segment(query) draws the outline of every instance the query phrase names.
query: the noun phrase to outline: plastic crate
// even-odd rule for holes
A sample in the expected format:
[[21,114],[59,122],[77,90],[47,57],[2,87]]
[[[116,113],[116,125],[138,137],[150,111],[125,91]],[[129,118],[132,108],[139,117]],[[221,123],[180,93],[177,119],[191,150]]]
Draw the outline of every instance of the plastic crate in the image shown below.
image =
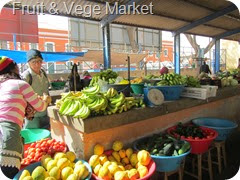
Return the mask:
[[184,88],[181,95],[183,97],[188,97],[198,99],[204,99],[202,100],[206,99],[210,97],[215,97],[216,95],[216,91],[217,93],[218,86],[212,86],[205,85],[201,86],[201,88],[197,88],[185,87]]
[[176,85],[172,86],[147,86],[145,87],[149,90],[153,88],[160,90],[163,94],[164,96],[164,100],[167,101],[175,100],[179,99],[184,87],[183,85]]
[[208,90],[209,96],[210,97],[215,97],[217,92],[218,86],[212,86],[206,85],[202,85],[201,88],[204,88]]

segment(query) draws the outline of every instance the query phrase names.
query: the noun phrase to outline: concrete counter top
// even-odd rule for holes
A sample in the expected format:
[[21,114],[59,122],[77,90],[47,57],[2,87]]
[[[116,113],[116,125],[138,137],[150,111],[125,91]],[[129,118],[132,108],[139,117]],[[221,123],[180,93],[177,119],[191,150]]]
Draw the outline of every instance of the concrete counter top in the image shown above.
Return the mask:
[[234,87],[227,87],[218,89],[216,98],[215,96],[205,100],[201,100],[189,98],[182,98],[176,101],[166,102],[162,105],[158,107],[154,107],[150,108],[149,107],[141,109],[134,109],[124,112],[120,114],[116,114],[105,116],[100,116],[88,118],[84,120],[65,116],[59,116],[58,111],[53,105],[48,108],[48,113],[49,117],[58,121],[59,121],[65,125],[72,127],[72,128],[84,133],[92,133],[125,125],[137,122],[156,117],[161,116],[197,106],[198,106],[213,102],[238,95],[240,95],[240,86],[236,86]]

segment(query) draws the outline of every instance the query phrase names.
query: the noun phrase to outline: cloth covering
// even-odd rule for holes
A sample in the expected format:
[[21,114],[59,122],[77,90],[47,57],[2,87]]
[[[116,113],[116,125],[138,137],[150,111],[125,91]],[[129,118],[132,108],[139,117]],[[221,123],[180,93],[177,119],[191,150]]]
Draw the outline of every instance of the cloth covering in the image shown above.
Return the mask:
[[20,134],[21,129],[18,124],[10,122],[5,121],[1,121],[3,122],[0,122],[0,129],[1,133],[0,142],[0,166],[9,167],[15,167],[19,169],[20,169],[22,156],[23,152],[23,143],[22,138]]

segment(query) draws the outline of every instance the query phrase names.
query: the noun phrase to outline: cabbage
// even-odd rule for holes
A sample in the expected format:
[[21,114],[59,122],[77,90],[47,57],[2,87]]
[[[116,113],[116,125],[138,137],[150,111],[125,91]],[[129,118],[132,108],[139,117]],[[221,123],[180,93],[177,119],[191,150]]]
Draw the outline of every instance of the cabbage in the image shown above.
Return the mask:
[[238,85],[238,81],[235,79],[231,79],[230,81],[230,85],[233,86],[234,86]]
[[221,85],[222,87],[226,87],[227,85],[228,80],[224,78],[222,79],[221,80]]

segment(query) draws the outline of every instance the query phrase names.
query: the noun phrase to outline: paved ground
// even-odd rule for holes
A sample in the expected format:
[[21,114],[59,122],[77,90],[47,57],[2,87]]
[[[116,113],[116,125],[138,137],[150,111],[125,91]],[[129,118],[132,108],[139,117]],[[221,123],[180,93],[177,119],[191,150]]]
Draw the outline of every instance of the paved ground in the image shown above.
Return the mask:
[[[238,171],[240,164],[240,131],[235,131],[226,141],[227,164],[227,167],[224,168],[221,174],[219,174],[218,170],[217,165],[212,164],[213,170],[213,179],[216,180],[223,180],[228,179],[234,176]],[[163,174],[164,173],[157,173],[157,171],[151,179],[152,180],[159,180],[164,179]],[[209,180],[209,178],[208,171],[203,170],[203,175],[202,179],[205,180]],[[178,179],[178,175],[176,174],[174,174],[168,177],[169,180],[176,180]],[[197,178],[194,178],[185,174],[184,175],[183,180],[194,180]],[[190,169],[190,167],[187,162],[186,165],[185,169]],[[213,151],[212,156],[217,153],[214,153]]]

